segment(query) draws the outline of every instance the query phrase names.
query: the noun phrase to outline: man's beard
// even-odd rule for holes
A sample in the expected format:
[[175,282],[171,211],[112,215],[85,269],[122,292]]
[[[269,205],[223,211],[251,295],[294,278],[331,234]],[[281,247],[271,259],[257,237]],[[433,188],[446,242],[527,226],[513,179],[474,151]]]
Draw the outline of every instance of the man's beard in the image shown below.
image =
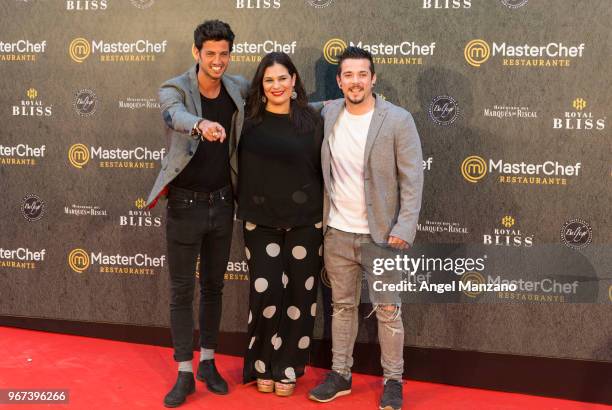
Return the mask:
[[[349,90],[349,94],[347,96],[348,101],[353,104],[357,105],[361,103],[365,100],[365,93],[361,98],[355,99],[351,98],[350,95],[351,90]],[[359,91],[363,91],[363,89],[361,88],[357,90]]]

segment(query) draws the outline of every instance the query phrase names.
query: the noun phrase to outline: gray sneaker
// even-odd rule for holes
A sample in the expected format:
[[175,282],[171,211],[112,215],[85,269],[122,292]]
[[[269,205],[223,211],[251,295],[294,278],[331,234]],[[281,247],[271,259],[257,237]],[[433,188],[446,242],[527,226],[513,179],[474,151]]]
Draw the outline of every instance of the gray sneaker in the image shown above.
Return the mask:
[[397,380],[390,379],[385,383],[382,397],[381,397],[379,409],[382,410],[400,410],[403,404],[403,400],[402,383]]
[[311,390],[309,394],[309,399],[319,402],[329,402],[339,397],[347,395],[351,393],[352,378],[346,379],[341,375],[335,371],[331,371],[327,375],[325,380],[320,384]]

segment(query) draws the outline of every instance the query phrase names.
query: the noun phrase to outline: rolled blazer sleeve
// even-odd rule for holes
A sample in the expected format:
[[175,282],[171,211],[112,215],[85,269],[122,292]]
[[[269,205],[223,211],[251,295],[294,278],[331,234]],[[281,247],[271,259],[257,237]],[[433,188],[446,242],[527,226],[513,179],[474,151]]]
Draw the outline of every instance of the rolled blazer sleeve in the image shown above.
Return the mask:
[[168,127],[180,133],[189,134],[195,123],[201,119],[201,118],[191,113],[186,109],[185,102],[185,91],[180,87],[170,82],[166,82],[159,88],[159,98],[163,120]]
[[412,245],[414,241],[422,199],[423,181],[422,151],[420,139],[411,113],[404,111],[396,125],[395,138],[395,155],[400,195],[400,208],[397,221],[389,235],[397,237]]

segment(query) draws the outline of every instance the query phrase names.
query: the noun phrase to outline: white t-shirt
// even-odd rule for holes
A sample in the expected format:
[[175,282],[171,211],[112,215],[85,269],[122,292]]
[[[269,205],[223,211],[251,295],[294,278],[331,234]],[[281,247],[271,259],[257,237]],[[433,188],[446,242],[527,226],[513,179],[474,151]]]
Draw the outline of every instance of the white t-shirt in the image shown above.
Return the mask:
[[352,115],[345,108],[340,114],[329,140],[329,144],[331,155],[331,183],[330,196],[331,204],[328,225],[334,228],[347,232],[365,234],[369,234],[364,185],[364,158],[367,136],[374,110],[362,115]]

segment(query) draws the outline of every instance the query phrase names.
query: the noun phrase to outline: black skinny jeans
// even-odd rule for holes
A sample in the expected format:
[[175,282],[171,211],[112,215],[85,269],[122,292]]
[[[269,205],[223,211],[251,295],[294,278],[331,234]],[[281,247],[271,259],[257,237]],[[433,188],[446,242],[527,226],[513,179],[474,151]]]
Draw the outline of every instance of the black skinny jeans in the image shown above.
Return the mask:
[[174,360],[178,362],[192,360],[193,356],[193,303],[197,257],[200,256],[200,310],[199,319],[201,348],[216,349],[222,309],[222,293],[224,278],[229,257],[233,227],[233,200],[230,186],[208,195],[171,186],[168,198],[166,240],[171,284],[170,319],[174,350]]

